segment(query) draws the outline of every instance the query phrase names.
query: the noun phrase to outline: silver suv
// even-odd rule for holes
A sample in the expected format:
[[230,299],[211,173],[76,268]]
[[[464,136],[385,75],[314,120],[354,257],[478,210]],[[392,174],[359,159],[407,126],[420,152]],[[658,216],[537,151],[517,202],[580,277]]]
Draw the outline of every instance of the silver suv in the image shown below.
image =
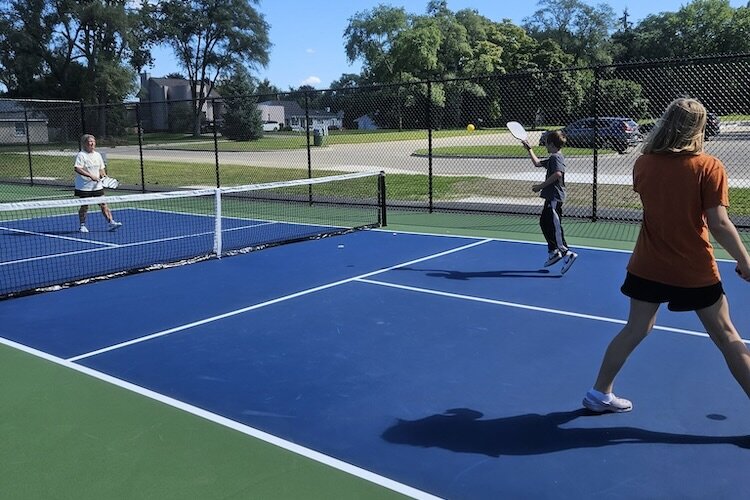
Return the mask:
[[[601,148],[613,149],[619,153],[624,153],[628,147],[635,145],[642,141],[642,136],[639,131],[638,125],[632,118],[622,117],[601,117],[597,118],[587,117],[574,122],[561,129],[567,139],[567,145],[571,147],[590,148],[596,147]],[[540,145],[545,145],[546,132],[540,137]]]

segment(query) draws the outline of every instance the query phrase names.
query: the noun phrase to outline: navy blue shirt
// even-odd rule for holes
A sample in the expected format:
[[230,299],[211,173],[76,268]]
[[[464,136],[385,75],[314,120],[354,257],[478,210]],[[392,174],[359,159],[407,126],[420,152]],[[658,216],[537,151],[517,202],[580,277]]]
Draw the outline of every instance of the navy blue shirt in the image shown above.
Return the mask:
[[564,202],[566,197],[564,177],[565,177],[565,163],[563,155],[559,152],[550,154],[548,158],[541,160],[541,164],[546,170],[545,180],[550,176],[556,172],[561,172],[562,176],[557,181],[541,190],[540,196],[546,200]]

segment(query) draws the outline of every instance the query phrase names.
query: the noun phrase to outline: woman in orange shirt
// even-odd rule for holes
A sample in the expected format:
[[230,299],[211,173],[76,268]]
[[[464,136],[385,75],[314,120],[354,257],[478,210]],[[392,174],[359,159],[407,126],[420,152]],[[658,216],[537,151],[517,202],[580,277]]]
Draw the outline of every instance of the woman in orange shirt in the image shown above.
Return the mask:
[[703,152],[706,109],[695,99],[680,98],[672,102],[645,143],[634,168],[633,188],[640,196],[643,206],[643,221],[621,291],[630,298],[630,309],[627,323],[607,348],[596,381],[583,400],[584,407],[597,412],[626,412],[632,410],[632,402],[612,394],[614,380],[629,355],[647,335],[653,327],[660,304],[666,302],[672,311],[695,311],[711,339],[721,351],[732,374],[750,398],[750,352],[732,323],[708,232],[737,262],[736,271],[743,280],[750,281],[750,257],[727,213],[728,199],[728,184],[726,172],[720,160]]

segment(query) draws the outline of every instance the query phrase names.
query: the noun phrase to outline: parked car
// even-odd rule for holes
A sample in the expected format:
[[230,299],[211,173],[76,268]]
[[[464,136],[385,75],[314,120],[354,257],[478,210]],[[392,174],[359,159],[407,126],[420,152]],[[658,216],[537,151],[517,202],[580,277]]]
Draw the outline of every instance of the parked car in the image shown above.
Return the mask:
[[[592,148],[596,145],[599,148],[613,149],[619,153],[625,152],[628,147],[638,144],[642,138],[638,125],[632,118],[624,117],[602,117],[596,118],[588,117],[576,121],[564,127],[561,131],[567,136],[567,145],[571,147]],[[546,132],[540,137],[540,146],[545,144]]]
[[281,126],[278,122],[272,121],[265,121],[262,125],[262,130],[265,132],[279,131]]
[[201,122],[200,129],[200,134],[208,133],[212,133],[217,126],[219,131],[223,125],[223,119],[220,119],[215,122],[213,121],[205,121]]

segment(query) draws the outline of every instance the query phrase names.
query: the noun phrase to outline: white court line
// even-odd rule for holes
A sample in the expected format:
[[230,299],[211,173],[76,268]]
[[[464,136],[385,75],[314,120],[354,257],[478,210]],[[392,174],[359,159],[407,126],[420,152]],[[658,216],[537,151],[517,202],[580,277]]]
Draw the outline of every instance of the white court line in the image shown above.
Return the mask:
[[7,346],[122,388],[165,404],[177,409],[234,430],[312,460],[402,494],[416,499],[433,500],[439,500],[439,498],[422,491],[306,447],[294,443],[252,427],[227,418],[134,384],[78,364],[57,357],[1,337],[0,342]]
[[0,226],[0,230],[37,236],[41,236],[55,239],[59,239],[77,242],[88,243],[105,246],[118,247],[119,245],[110,243],[93,240],[86,240],[88,239],[70,237],[52,234],[41,232],[18,229]]
[[150,340],[181,331],[220,320],[271,305],[330,288],[386,272],[397,268],[414,264],[447,255],[490,242],[493,240],[483,239],[463,246],[399,264],[360,275],[305,290],[246,307],[166,330],[113,345],[66,359],[70,362],[73,362],[118,349]]
[[[546,247],[547,243],[543,241],[537,241],[502,238],[495,238],[471,236],[456,234],[446,234],[423,232],[396,230],[390,230],[386,228],[376,228],[371,231],[422,236],[432,236],[446,238],[477,239],[490,239],[494,241],[522,244],[526,244]],[[569,245],[575,249],[583,249],[609,253],[624,253],[631,254],[632,250],[601,247],[582,245]],[[718,262],[724,262],[735,263],[736,261],[730,258],[714,258]]]
[[[213,230],[204,232],[186,235],[181,235],[165,238],[115,245],[111,244],[107,247],[82,250],[41,256],[11,261],[0,262],[0,266],[12,265],[14,264],[25,263],[55,258],[101,251],[110,250],[114,248],[119,249],[146,245],[165,242],[175,240],[186,239],[204,236],[214,234]],[[269,222],[235,228],[223,229],[221,233],[253,228],[262,226],[276,224],[273,222]],[[80,240],[84,242],[89,240]]]
[[[440,296],[509,307],[578,318],[625,325],[627,321],[619,319],[549,308],[517,303],[447,292],[379,281],[362,278],[358,278],[356,281],[369,284]],[[663,326],[654,325],[653,329],[694,336],[709,338],[708,334],[704,332]],[[750,344],[750,340],[746,340],[742,339],[746,344]]]

